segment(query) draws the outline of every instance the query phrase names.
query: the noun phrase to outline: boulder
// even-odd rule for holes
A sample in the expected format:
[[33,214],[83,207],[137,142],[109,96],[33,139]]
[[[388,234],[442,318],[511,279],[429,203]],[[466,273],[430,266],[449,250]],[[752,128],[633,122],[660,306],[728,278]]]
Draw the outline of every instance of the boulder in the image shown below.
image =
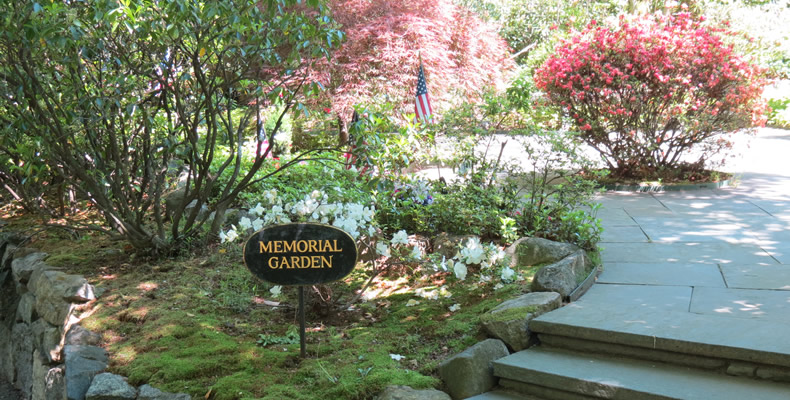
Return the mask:
[[[198,221],[202,220],[207,219],[210,214],[210,212],[206,204],[202,204],[197,214],[196,220]],[[189,215],[196,208],[198,203],[197,199],[192,201],[184,208],[184,215]]]
[[85,396],[85,400],[135,400],[137,396],[137,389],[127,383],[124,377],[109,373],[102,373],[95,376]]
[[28,282],[32,273],[43,265],[42,261],[49,255],[47,253],[35,252],[36,253],[29,254],[23,257],[15,256],[11,264],[11,268],[13,272],[13,275],[16,281],[23,284]]
[[491,336],[501,340],[505,343],[514,351],[520,351],[530,346],[531,335],[528,329],[528,323],[534,318],[560,307],[562,303],[562,297],[557,292],[533,292],[504,302],[487,313],[481,316],[481,321],[486,332]]
[[[15,379],[15,372],[13,356],[13,340],[3,339],[5,340],[0,340],[0,378],[4,379],[8,382],[13,382]],[[4,323],[0,323],[0,338],[12,338],[12,330]]]
[[64,336],[60,328],[52,325],[42,319],[37,319],[31,326],[31,331],[33,338],[34,347],[39,351],[42,357],[46,359],[47,363],[51,363],[60,361]]
[[168,219],[172,219],[173,215],[179,206],[185,201],[186,193],[186,189],[182,187],[169,193],[164,196],[165,206],[165,212]]
[[24,323],[14,324],[12,331],[12,350],[13,366],[15,370],[16,381],[14,382],[15,386],[22,394],[26,398],[31,397],[32,385],[33,351],[33,343],[30,326]]
[[108,356],[104,349],[94,346],[70,345],[65,345],[63,351],[66,370],[66,388],[68,400],[83,400],[90,386],[94,376],[105,369],[108,364]]
[[376,397],[376,400],[451,400],[451,397],[447,394],[441,391],[434,389],[424,389],[422,390],[414,389],[408,386],[396,385],[385,387],[385,389]]
[[51,366],[46,363],[46,359],[37,352],[34,353],[33,374],[32,400],[62,400],[66,398],[65,367],[62,365]]
[[18,304],[17,309],[15,321],[18,322],[23,322],[29,324],[31,323],[35,315],[34,311],[35,307],[35,296],[29,292],[22,295]]
[[568,296],[579,284],[585,278],[590,262],[584,252],[580,250],[559,261],[541,268],[535,275],[532,282],[532,291],[544,291],[557,292],[564,298]]
[[442,362],[438,368],[439,374],[448,388],[453,399],[465,399],[488,391],[496,385],[497,381],[493,374],[492,361],[507,356],[509,353],[505,343],[497,339],[487,339]]
[[95,299],[93,288],[84,277],[77,275],[71,275],[55,270],[45,270],[35,279],[33,287],[36,298],[36,311],[48,322],[57,326],[62,326],[68,319],[74,307],[74,303],[81,303]]
[[102,339],[101,335],[88,330],[77,324],[75,324],[69,329],[65,337],[65,345],[86,345],[97,346],[101,344]]
[[191,396],[187,394],[183,393],[174,393],[164,392],[149,385],[146,384],[139,387],[138,392],[137,400],[191,400]]
[[558,261],[575,252],[580,251],[579,247],[572,244],[556,242],[542,238],[530,237],[519,239],[507,248],[506,253],[511,256],[511,266],[532,266],[547,263],[553,263]]
[[433,252],[443,255],[445,258],[449,259],[453,257],[458,253],[460,249],[469,239],[478,237],[474,235],[450,235],[446,233],[442,233],[435,237],[432,242],[433,246]]

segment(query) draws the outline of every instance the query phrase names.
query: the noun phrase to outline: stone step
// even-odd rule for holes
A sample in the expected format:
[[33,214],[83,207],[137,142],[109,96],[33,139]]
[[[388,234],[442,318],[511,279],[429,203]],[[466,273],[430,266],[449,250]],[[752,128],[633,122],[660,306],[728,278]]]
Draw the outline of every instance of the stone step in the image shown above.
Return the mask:
[[475,396],[467,398],[466,400],[544,400],[534,396],[526,395],[521,393],[499,389],[493,391],[485,393]]
[[790,400],[790,384],[761,381],[742,377],[732,377],[687,367],[637,360],[585,354],[537,346],[502,358],[493,363],[494,375],[500,378],[500,386],[519,391],[528,395],[535,395],[548,399],[567,400],[588,399],[645,400],[687,399],[698,400],[741,400],[745,399],[778,400]]
[[[760,366],[765,379],[777,373],[790,381],[790,340],[779,340],[783,332],[790,332],[790,323],[784,321],[741,318],[731,318],[673,310],[653,309],[648,312],[641,307],[594,304],[587,304],[583,300],[543,315],[530,322],[528,329],[550,345],[573,348],[582,345],[587,347],[579,350],[608,353],[615,349],[634,351],[623,355],[668,362],[672,362],[674,356],[683,355],[687,360],[679,360],[678,364],[692,365],[707,368],[718,368],[722,365],[696,365],[697,359],[707,363],[717,360],[726,362],[725,369],[732,365],[754,365],[756,369],[753,373],[760,376]],[[584,345],[581,341],[590,342]]]

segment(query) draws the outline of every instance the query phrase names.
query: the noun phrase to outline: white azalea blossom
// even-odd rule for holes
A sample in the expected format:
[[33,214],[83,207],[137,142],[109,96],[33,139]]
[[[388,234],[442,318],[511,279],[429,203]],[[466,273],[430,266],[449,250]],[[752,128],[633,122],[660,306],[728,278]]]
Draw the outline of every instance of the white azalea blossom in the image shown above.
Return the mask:
[[414,299],[410,299],[405,305],[407,307],[412,307],[417,305],[421,303],[420,302]]
[[458,303],[454,304],[449,307],[449,311],[454,312],[459,311],[461,307]]
[[239,221],[239,226],[244,229],[246,230],[251,228],[252,226],[252,221],[247,217],[242,217]]
[[275,286],[269,289],[269,291],[273,297],[277,297],[280,296],[282,288],[282,286],[278,285]]
[[453,268],[454,273],[456,277],[457,278],[462,281],[466,279],[467,273],[467,268],[465,264],[461,262],[456,262]]
[[504,281],[511,281],[515,275],[515,271],[508,266],[508,267],[503,268],[501,272],[501,279]]
[[376,242],[376,250],[377,254],[378,254],[385,257],[391,257],[390,247],[386,245],[388,244],[382,242],[378,242],[377,244]]
[[262,207],[260,201],[256,206],[250,209],[250,212],[255,215],[258,216],[262,215],[265,211],[266,210]]
[[258,218],[252,222],[252,228],[254,231],[258,231],[262,229],[264,222],[261,218]]
[[416,260],[421,260],[423,256],[422,251],[419,246],[414,246],[411,253],[410,254],[411,257]]
[[403,244],[404,245],[408,244],[408,235],[405,230],[401,230],[397,232],[396,232],[393,237],[391,241],[393,245]]
[[400,361],[406,358],[407,357],[397,354],[393,354],[391,353],[389,354],[392,359],[396,361]]

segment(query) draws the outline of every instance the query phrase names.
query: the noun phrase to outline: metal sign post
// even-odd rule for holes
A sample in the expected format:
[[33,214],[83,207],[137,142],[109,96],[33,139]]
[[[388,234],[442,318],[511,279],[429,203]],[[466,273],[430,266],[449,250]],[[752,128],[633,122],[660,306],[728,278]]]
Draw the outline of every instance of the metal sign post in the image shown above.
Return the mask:
[[333,226],[314,223],[295,223],[267,227],[253,234],[244,245],[244,263],[253,275],[263,280],[279,285],[298,285],[298,315],[300,326],[300,353],[302,358],[306,358],[305,313],[304,286],[325,283],[341,279],[349,274],[356,264],[358,254],[355,241],[348,233]]

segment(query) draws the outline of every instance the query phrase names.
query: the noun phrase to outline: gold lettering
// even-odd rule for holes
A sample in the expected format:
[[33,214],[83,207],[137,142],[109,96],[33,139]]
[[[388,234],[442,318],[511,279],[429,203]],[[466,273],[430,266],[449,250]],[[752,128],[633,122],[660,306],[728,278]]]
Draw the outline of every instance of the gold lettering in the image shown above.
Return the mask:
[[306,256],[301,256],[300,258],[301,264],[300,268],[304,269],[309,268],[311,267],[310,262],[310,257]]
[[274,247],[273,252],[276,253],[281,253],[282,251],[282,246],[283,242],[281,241],[274,241]]
[[311,268],[321,268],[320,262],[320,258],[322,257],[316,256],[311,256]]
[[287,269],[293,269],[293,267],[290,263],[289,265],[288,258],[286,257],[281,257],[280,265],[280,269],[286,268]]
[[337,242],[337,240],[334,240],[334,249],[330,251],[337,252],[342,252],[342,249],[339,248]]
[[325,256],[321,256],[322,265],[321,268],[324,268],[325,265],[328,268],[332,268],[332,261],[333,255],[331,255],[327,257]]
[[325,240],[323,244],[323,249],[320,250],[320,252],[324,252],[331,251],[331,243],[329,240]]
[[278,269],[279,267],[279,258],[277,257],[271,257],[268,262],[269,268],[274,269]]
[[284,242],[284,245],[283,252],[294,252],[295,250],[295,241],[291,241],[289,242]]
[[297,268],[301,269],[302,268],[300,264],[300,257],[298,256],[291,256],[291,262],[292,268]]
[[298,252],[301,253],[307,252],[308,248],[308,245],[306,241],[302,240],[301,240],[297,242],[295,247]]
[[267,242],[259,241],[259,247],[260,253],[269,252],[271,252],[272,246],[271,242]]
[[320,251],[316,249],[316,240],[308,240],[309,250],[310,252],[315,253]]

